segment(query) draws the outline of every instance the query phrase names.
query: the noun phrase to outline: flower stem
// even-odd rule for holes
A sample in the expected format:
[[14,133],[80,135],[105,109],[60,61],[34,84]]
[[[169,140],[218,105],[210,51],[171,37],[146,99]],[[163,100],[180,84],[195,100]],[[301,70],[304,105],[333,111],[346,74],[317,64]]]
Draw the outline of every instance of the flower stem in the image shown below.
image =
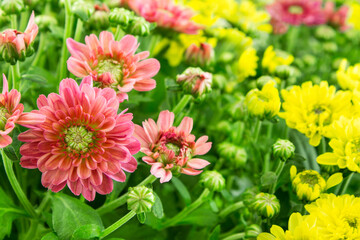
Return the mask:
[[17,15],[16,14],[12,14],[10,18],[11,28],[15,30],[17,30]]
[[210,191],[209,189],[205,188],[204,190],[197,200],[196,200],[191,204],[183,209],[182,211],[172,218],[164,222],[160,227],[161,228],[165,228],[173,226],[180,222],[189,214],[195,210],[202,205],[211,192]]
[[46,39],[46,35],[44,32],[40,34],[40,37],[39,44],[36,55],[32,63],[32,66],[36,66],[38,65],[40,60],[43,55],[42,53],[44,52],[45,43]]
[[354,172],[352,172],[342,184],[341,186],[340,195],[341,195],[345,194],[348,187],[351,181],[353,176],[354,176]]
[[19,81],[21,77],[20,70],[19,61],[17,61],[15,65],[11,65],[12,73],[12,86],[13,84],[12,88],[15,89],[19,90],[20,92],[19,85],[20,82]]
[[[95,210],[99,213],[98,214],[102,215],[106,213],[110,212],[126,203],[128,193],[126,193],[124,194],[115,200],[106,204],[105,204],[101,207]],[[153,183],[157,178],[155,176],[151,175],[150,175],[140,183],[136,186],[142,186]]]
[[285,162],[279,159],[278,160],[278,164],[275,172],[276,176],[276,180],[273,184],[270,189],[270,194],[274,194],[276,189],[276,184],[277,186],[278,179],[285,165]]
[[326,149],[327,145],[326,147],[326,141],[324,137],[323,136],[321,140],[321,144],[320,148],[321,146],[320,151],[321,151],[319,155],[325,153],[326,153]]
[[20,23],[19,28],[20,31],[24,32],[26,27],[27,26],[30,14],[30,11],[25,11],[21,13]]
[[66,63],[67,59],[67,49],[66,40],[71,36],[71,32],[74,18],[71,12],[71,5],[70,0],[65,0],[65,27],[63,39],[62,49],[61,56],[59,73],[58,75],[60,80],[66,77],[66,73],[67,65]]
[[38,217],[32,205],[27,198],[20,186],[18,182],[14,173],[13,166],[11,161],[5,154],[3,149],[1,149],[1,153],[5,170],[6,173],[10,183],[16,195],[28,214],[34,218]]
[[78,42],[80,41],[81,36],[83,28],[83,23],[81,19],[79,17],[77,20],[75,32],[74,36],[74,40]]
[[254,143],[256,143],[258,139],[261,128],[262,122],[259,118],[257,118],[255,127],[253,137]]
[[176,115],[182,111],[190,101],[192,98],[192,96],[190,95],[184,95],[180,101],[178,103],[173,109],[172,112]]
[[116,230],[127,222],[131,219],[136,215],[136,212],[134,211],[130,211],[130,212],[117,221],[113,224],[105,229],[102,233],[100,239],[102,239],[104,238]]
[[219,217],[222,218],[224,218],[231,213],[239,209],[244,207],[244,203],[241,201],[239,202],[237,202],[227,207],[219,213]]
[[233,240],[244,239],[245,235],[245,233],[236,233],[238,234],[234,234],[230,236],[223,239],[224,240]]
[[116,31],[115,34],[115,39],[116,41],[120,41],[121,38],[124,34],[123,30],[121,29],[120,25],[117,25]]

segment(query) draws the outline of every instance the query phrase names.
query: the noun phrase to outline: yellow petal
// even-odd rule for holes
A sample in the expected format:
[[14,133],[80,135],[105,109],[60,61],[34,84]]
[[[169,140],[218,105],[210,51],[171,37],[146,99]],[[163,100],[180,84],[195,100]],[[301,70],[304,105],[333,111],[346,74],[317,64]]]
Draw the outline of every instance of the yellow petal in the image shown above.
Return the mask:
[[292,165],[290,169],[290,177],[292,181],[295,177],[297,173],[297,169],[296,166]]
[[325,153],[317,157],[317,161],[319,164],[328,165],[337,165],[338,159],[338,157],[333,153]]
[[336,173],[332,175],[331,175],[327,181],[326,185],[326,189],[328,189],[337,185],[342,182],[343,178],[342,173]]
[[262,233],[257,236],[257,240],[274,240],[276,239],[272,234],[268,233]]

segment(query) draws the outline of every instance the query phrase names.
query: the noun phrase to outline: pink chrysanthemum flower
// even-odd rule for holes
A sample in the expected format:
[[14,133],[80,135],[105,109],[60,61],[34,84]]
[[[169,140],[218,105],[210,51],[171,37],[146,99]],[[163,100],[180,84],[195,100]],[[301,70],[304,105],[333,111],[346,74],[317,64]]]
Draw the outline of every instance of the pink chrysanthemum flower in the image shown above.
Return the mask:
[[43,115],[35,113],[23,113],[24,108],[23,104],[20,104],[21,95],[16,89],[12,89],[9,93],[8,88],[8,83],[6,78],[3,73],[3,90],[0,96],[0,148],[4,148],[12,143],[12,139],[9,135],[17,124],[30,128],[45,121],[45,117]]
[[322,9],[322,0],[276,0],[273,4],[267,6],[267,10],[273,18],[291,25],[299,25],[303,24],[311,26],[312,25],[318,25],[326,23],[326,19]]
[[349,7],[345,5],[342,6],[336,10],[335,8],[335,4],[332,2],[326,2],[324,9],[324,12],[328,23],[337,27],[342,31],[344,31],[350,28],[346,21],[347,20],[347,16],[349,11]]
[[129,7],[138,14],[143,17],[149,22],[156,22],[159,27],[172,29],[175,31],[184,33],[189,34],[197,34],[199,30],[204,28],[200,25],[191,20],[194,14],[192,9],[181,6],[175,4],[173,0],[132,0],[128,1]]
[[160,63],[155,59],[146,59],[150,53],[146,51],[134,54],[139,45],[136,38],[131,35],[126,35],[119,41],[115,41],[112,33],[103,30],[100,34],[99,40],[93,33],[85,38],[86,45],[75,41],[71,38],[67,39],[67,46],[72,56],[68,59],[67,64],[69,71],[78,77],[92,76],[95,86],[102,88],[111,88],[116,90],[119,101],[121,102],[128,98],[127,92],[133,89],[140,91],[149,91],[155,88],[156,82],[152,77],[156,75],[160,68]]
[[38,98],[37,103],[39,110],[34,112],[40,113],[46,116],[46,121],[32,129],[19,135],[19,141],[27,142],[19,150],[22,155],[20,162],[24,168],[38,168],[42,173],[42,185],[57,193],[67,185],[75,195],[82,194],[87,200],[92,201],[95,197],[96,192],[103,194],[109,194],[113,189],[112,179],[122,182],[126,179],[124,171],[133,172],[137,167],[137,161],[132,155],[140,151],[140,142],[133,137],[134,127],[132,120],[132,114],[117,113],[119,106],[115,91],[109,88],[102,89],[93,87],[91,77],[85,77],[79,87],[73,79],[65,79],[60,82],[59,94],[52,93],[46,98],[43,94]]
[[23,33],[13,29],[8,29],[4,31],[0,34],[0,58],[12,64],[15,64],[17,60],[24,61],[26,57],[32,55],[33,51],[32,44],[38,32],[38,27],[35,22],[34,11],[31,15],[26,29]]
[[143,122],[143,127],[135,124],[135,137],[141,142],[141,151],[147,155],[142,158],[145,162],[151,165],[151,174],[160,179],[160,183],[167,182],[171,179],[173,174],[179,174],[196,175],[201,173],[202,171],[197,169],[202,169],[210,163],[205,160],[193,157],[197,155],[205,155],[211,148],[211,142],[207,142],[208,138],[207,136],[201,136],[195,143],[195,136],[191,134],[193,123],[193,118],[185,117],[177,128],[173,126],[174,118],[174,113],[167,111],[160,112],[157,123],[152,119]]
[[285,23],[275,18],[271,18],[270,22],[273,28],[273,33],[276,34],[283,34],[287,32],[288,30],[288,24]]

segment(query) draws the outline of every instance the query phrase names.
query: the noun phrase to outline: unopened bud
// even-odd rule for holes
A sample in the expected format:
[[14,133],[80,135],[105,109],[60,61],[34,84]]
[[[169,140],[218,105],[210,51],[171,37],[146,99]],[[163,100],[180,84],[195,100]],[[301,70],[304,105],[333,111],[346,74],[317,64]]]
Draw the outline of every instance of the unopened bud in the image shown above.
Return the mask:
[[192,94],[196,99],[206,93],[211,91],[212,79],[212,74],[207,72],[203,71],[199,68],[188,67],[182,74],[177,76],[177,83],[179,83],[182,87],[184,92],[188,94]]
[[295,151],[295,147],[293,143],[288,140],[280,139],[278,139],[273,146],[273,154],[276,158],[280,158],[280,160],[285,161],[292,157],[294,155]]
[[280,203],[276,196],[272,194],[266,193],[260,192],[262,193],[257,194],[254,199],[251,205],[251,208],[257,212],[260,215],[267,218],[271,218],[278,214],[280,211]]
[[295,71],[294,71],[293,67],[286,65],[280,65],[276,67],[275,71],[275,75],[281,79],[287,79],[293,76]]
[[225,186],[225,180],[223,176],[221,174],[214,170],[215,171],[206,171],[201,174],[200,178],[200,182],[207,188],[212,191],[216,191],[219,192],[223,190]]
[[24,5],[23,0],[3,0],[1,4],[1,7],[4,12],[9,15],[14,14],[18,14],[24,9]]
[[245,229],[245,238],[248,239],[256,239],[256,238],[262,231],[261,227],[258,225],[256,224],[252,224],[248,226]]
[[232,164],[237,168],[243,166],[244,166],[247,161],[247,154],[246,150],[242,147],[236,145],[232,143],[226,142],[224,142],[218,145],[218,151],[220,156],[224,158]]
[[127,30],[131,33],[129,34],[140,36],[145,36],[149,35],[150,31],[150,23],[146,21],[143,17],[139,17],[135,16],[132,21],[130,21],[129,25]]
[[111,24],[115,26],[118,25],[123,26],[121,27],[126,27],[129,25],[130,21],[132,21],[135,15],[134,16],[134,12],[128,10],[123,8],[116,8],[112,9],[109,15],[109,20]]
[[57,20],[53,16],[47,15],[40,15],[35,17],[35,22],[38,26],[41,32],[42,31],[47,31],[49,30],[51,26],[57,25]]
[[151,211],[151,209],[155,202],[155,197],[152,189],[148,188],[144,186],[136,186],[138,187],[129,188],[127,203],[128,205],[128,209],[134,211],[138,214],[149,212]]
[[97,5],[96,4],[94,8],[95,10],[91,16],[88,21],[89,26],[92,28],[101,30],[106,29],[108,28],[110,24],[109,21],[109,13],[110,11],[108,7],[104,4],[101,6]]
[[71,9],[74,15],[75,15],[83,21],[86,22],[94,12],[95,11],[94,6],[93,4],[87,1],[79,0],[77,1],[76,1],[72,4]]
[[187,49],[185,53],[185,58],[187,62],[191,65],[203,67],[208,66],[210,65],[214,57],[214,51],[211,45],[207,43],[201,43],[199,47],[195,44],[191,44]]

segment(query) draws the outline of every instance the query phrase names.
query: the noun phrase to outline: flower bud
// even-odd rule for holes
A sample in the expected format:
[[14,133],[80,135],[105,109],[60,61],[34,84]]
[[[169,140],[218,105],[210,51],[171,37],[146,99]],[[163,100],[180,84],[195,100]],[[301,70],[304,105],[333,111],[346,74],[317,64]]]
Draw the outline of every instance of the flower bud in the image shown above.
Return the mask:
[[236,145],[232,143],[227,142],[223,142],[218,145],[218,149],[219,155],[227,160],[234,165],[234,167],[238,168],[239,167],[244,166],[247,160],[247,154],[246,150],[242,147]]
[[261,227],[258,225],[256,224],[252,224],[248,226],[245,229],[245,238],[248,239],[256,239],[256,238],[262,231]]
[[331,40],[332,39],[336,36],[336,32],[335,31],[332,27],[326,25],[322,25],[318,27],[317,28],[315,34],[319,39],[327,40]]
[[101,6],[97,5],[96,4],[94,8],[95,10],[91,16],[88,21],[88,24],[91,28],[96,29],[101,29],[99,30],[107,29],[109,26],[110,25],[109,20],[109,8],[104,4]]
[[135,211],[138,215],[139,214],[152,211],[151,210],[151,209],[155,202],[155,197],[153,193],[153,190],[144,186],[136,186],[138,187],[129,188],[127,203],[129,208],[127,209]]
[[254,210],[260,215],[267,218],[271,218],[278,214],[280,211],[280,203],[276,196],[272,194],[266,193],[260,192],[262,193],[257,194],[252,202],[250,207]]
[[1,4],[1,7],[4,12],[9,15],[14,14],[18,14],[24,9],[24,5],[23,0],[3,0]]
[[279,77],[281,79],[287,79],[293,76],[294,75],[294,71],[293,67],[286,65],[280,65],[275,68],[275,76]]
[[223,190],[225,186],[225,180],[224,178],[221,174],[214,170],[215,171],[206,171],[202,173],[200,177],[200,181],[204,186],[205,187],[212,191],[215,191],[219,192]]
[[112,9],[109,15],[109,20],[111,24],[115,26],[119,25],[123,27],[127,27],[129,25],[130,21],[132,21],[135,15],[134,16],[134,12],[128,10],[123,8],[115,8],[113,9]]
[[1,9],[0,10],[0,26],[3,26],[7,24],[10,20],[9,16]]
[[188,67],[182,74],[177,76],[177,80],[175,81],[181,85],[184,92],[188,94],[192,94],[195,98],[199,97],[206,93],[211,91],[212,78],[212,74],[207,72],[203,71],[199,68]]
[[48,31],[52,25],[57,25],[57,19],[52,16],[48,15],[40,15],[35,17],[35,22],[38,26],[41,32],[42,31]]
[[94,12],[95,11],[94,6],[92,3],[85,1],[81,0],[77,0],[79,1],[76,1],[72,4],[71,9],[72,13],[85,22],[88,21],[91,16]]
[[150,31],[150,23],[146,21],[143,17],[139,17],[135,16],[132,21],[130,21],[128,28],[129,29],[127,29],[130,34],[140,36],[145,36],[149,35]]
[[302,57],[302,61],[308,66],[314,66],[317,62],[317,60],[315,56],[308,54],[307,54]]
[[337,52],[338,51],[338,47],[336,43],[334,42],[325,42],[323,45],[324,52],[325,51],[331,53]]
[[211,45],[207,43],[201,43],[199,47],[195,44],[191,44],[187,49],[185,53],[185,58],[187,62],[191,65],[203,67],[208,66],[210,65],[214,57],[214,51]]
[[293,143],[288,140],[280,139],[278,139],[273,145],[273,153],[274,157],[279,158],[281,159],[279,160],[285,161],[292,157],[294,155],[295,151],[295,147]]

